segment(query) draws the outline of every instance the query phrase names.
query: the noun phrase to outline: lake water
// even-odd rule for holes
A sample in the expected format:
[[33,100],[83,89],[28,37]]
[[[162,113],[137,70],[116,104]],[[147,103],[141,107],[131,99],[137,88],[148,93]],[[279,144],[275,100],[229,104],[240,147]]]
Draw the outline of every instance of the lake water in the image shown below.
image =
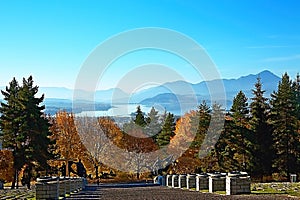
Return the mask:
[[[75,115],[80,116],[93,116],[98,117],[103,116],[128,117],[129,117],[131,113],[135,113],[137,109],[138,104],[116,104],[118,105],[113,105],[109,110],[105,111],[85,111]],[[143,106],[145,105],[140,105],[142,112],[147,113],[149,113],[151,109],[151,107]],[[156,108],[159,112],[161,112],[160,110]]]

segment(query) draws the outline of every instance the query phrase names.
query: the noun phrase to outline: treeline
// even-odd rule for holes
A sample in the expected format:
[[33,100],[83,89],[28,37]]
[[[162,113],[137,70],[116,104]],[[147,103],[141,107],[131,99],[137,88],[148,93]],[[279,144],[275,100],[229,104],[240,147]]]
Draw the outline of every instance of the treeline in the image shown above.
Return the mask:
[[[160,113],[153,108],[146,114],[138,107],[132,120],[121,128],[111,118],[105,117],[94,118],[88,117],[76,117],[71,113],[60,111],[53,117],[44,115],[45,108],[42,104],[44,96],[37,98],[38,87],[34,85],[32,77],[23,80],[21,86],[14,78],[2,93],[5,101],[1,103],[0,134],[4,149],[1,153],[0,164],[0,179],[12,182],[12,188],[17,184],[19,175],[24,171],[24,165],[29,169],[33,178],[43,175],[56,174],[64,174],[61,170],[63,163],[75,162],[81,159],[89,174],[97,179],[103,175],[103,171],[115,173],[120,177],[135,175],[137,179],[151,174],[143,172],[156,170],[150,161],[154,159],[160,159],[160,155],[151,158],[151,153],[164,149],[164,154],[177,155],[180,151],[179,157],[173,157],[166,163],[160,166],[165,173],[190,173],[199,172],[244,170],[250,173],[253,177],[276,176],[283,179],[288,177],[290,173],[300,173],[300,77],[291,80],[288,74],[284,74],[276,89],[269,98],[264,96],[263,86],[259,77],[253,88],[253,96],[249,98],[241,91],[234,97],[232,106],[228,112],[220,105],[216,103],[209,107],[204,100],[199,106],[197,110],[193,110],[178,119],[170,112]],[[74,166],[67,166],[67,176],[73,171]],[[220,126],[215,126],[214,122],[225,123]],[[186,148],[184,144],[190,144]],[[121,152],[114,147],[123,150]],[[14,170],[6,170],[10,167]],[[162,160],[165,155],[161,155]]]
[[[272,176],[278,179],[287,179],[290,173],[300,173],[300,83],[300,78],[298,74],[296,80],[292,81],[286,72],[278,85],[278,89],[272,93],[270,98],[265,97],[262,83],[259,77],[252,91],[253,95],[249,100],[241,90],[234,98],[232,107],[225,115],[224,126],[222,130],[214,130],[221,133],[213,149],[204,158],[199,158],[199,149],[208,130],[211,118],[213,113],[219,112],[221,107],[216,104],[210,108],[204,102],[199,107],[197,111],[197,116],[199,116],[199,122],[195,140],[180,160],[176,168],[180,168],[180,161],[190,157],[190,162],[196,163],[194,168],[190,171],[227,171],[244,170],[250,173],[253,177]],[[193,114],[193,112],[183,115],[183,119]],[[186,168],[181,168],[182,173]]]

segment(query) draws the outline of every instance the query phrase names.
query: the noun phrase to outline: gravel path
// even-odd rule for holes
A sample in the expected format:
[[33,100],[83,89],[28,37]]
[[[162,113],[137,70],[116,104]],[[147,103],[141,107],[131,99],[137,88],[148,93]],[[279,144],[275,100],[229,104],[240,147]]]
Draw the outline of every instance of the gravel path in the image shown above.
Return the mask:
[[164,187],[137,187],[135,188],[108,188],[102,189],[102,195],[103,199],[110,199],[119,200],[124,199],[137,200],[144,199],[170,200],[178,199],[189,200],[199,199],[208,200],[214,200],[218,199],[222,200],[231,199],[255,199],[259,200],[264,199],[268,200],[281,199],[296,199],[291,197],[275,195],[238,195],[230,196],[198,192],[179,189],[175,189]]
[[283,195],[258,195],[254,194],[248,195],[234,195],[230,196],[222,195],[207,193],[201,193],[199,192],[180,189],[177,189],[159,186],[143,185],[120,185],[122,184],[115,185],[111,185],[107,184],[99,187],[94,186],[89,188],[88,191],[83,191],[83,193],[74,195],[70,198],[65,199],[94,199],[117,200],[175,200],[173,199],[180,200],[202,200],[226,200],[231,199],[238,200],[242,199],[249,200],[247,199],[260,200],[271,200],[278,199],[282,200],[287,199],[300,199],[298,198],[285,196]]

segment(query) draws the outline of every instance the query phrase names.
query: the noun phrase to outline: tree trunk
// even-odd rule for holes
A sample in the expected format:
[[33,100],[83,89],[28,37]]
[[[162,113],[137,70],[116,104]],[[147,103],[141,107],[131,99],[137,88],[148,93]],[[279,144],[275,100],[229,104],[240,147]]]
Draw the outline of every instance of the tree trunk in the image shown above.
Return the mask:
[[98,166],[96,165],[94,165],[96,177],[97,181],[99,177],[98,170]]
[[17,171],[15,168],[14,172],[13,181],[12,182],[11,189],[14,189],[15,187],[16,181],[17,177],[16,179],[17,175]]

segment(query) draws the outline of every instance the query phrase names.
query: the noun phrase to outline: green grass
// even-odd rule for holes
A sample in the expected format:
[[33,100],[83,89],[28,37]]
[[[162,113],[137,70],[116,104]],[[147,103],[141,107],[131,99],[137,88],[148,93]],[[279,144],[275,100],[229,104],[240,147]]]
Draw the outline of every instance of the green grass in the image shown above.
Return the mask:
[[207,189],[205,190],[200,190],[200,192],[207,193],[210,191]]
[[293,196],[300,197],[300,183],[255,183],[251,184],[251,193],[254,194],[284,194]]
[[226,191],[215,191],[216,194],[225,195],[226,193]]

